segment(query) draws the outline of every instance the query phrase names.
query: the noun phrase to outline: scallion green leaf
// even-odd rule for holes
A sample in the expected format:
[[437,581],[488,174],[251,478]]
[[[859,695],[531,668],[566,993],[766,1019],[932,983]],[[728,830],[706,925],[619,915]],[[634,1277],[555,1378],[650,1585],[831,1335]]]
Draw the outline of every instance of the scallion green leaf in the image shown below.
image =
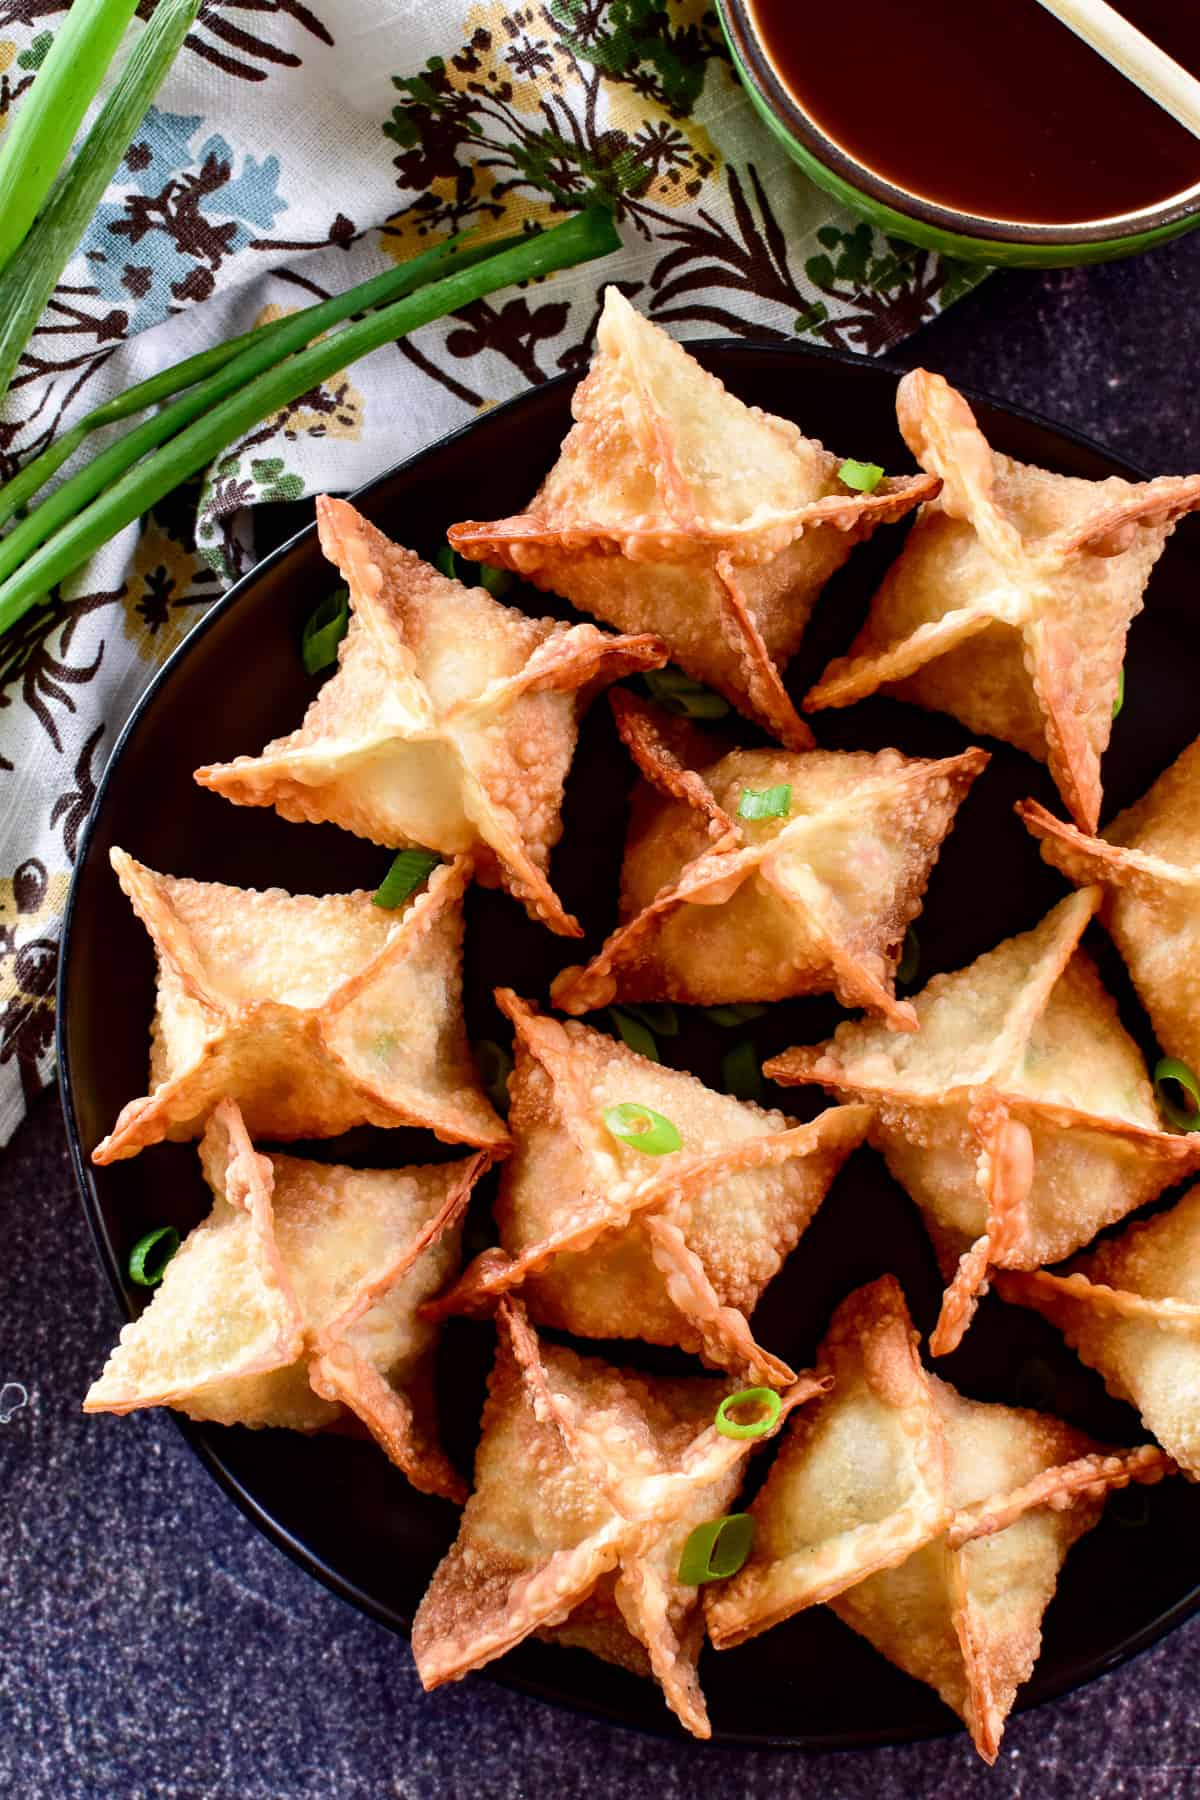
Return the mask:
[[433,558],[434,565],[443,575],[468,587],[481,586],[494,598],[499,598],[513,586],[516,577],[509,571],[487,564],[474,564],[458,555],[450,543],[446,540]]
[[659,670],[646,672],[642,679],[650,696],[666,710],[681,716],[697,719],[714,719],[726,716],[731,709],[728,702],[676,668],[669,667]]
[[650,1107],[634,1102],[624,1102],[606,1108],[601,1116],[609,1133],[623,1143],[648,1155],[662,1155],[676,1151],[681,1147],[682,1139],[676,1126],[668,1119]]
[[[1175,1130],[1183,1132],[1200,1131],[1200,1082],[1190,1067],[1178,1059],[1162,1058],[1156,1065],[1153,1079],[1154,1085],[1163,1114]],[[1190,1106],[1179,1104],[1177,1093],[1171,1090],[1180,1090],[1192,1101]]]
[[44,205],[92,100],[98,92],[135,9],[136,0],[76,0],[60,23],[34,81],[20,105],[11,111],[0,144],[0,270],[10,263]]
[[69,259],[77,247],[137,129],[196,16],[200,0],[160,0],[144,29],[138,36],[116,82],[85,141],[63,175],[23,243],[20,256],[12,258],[0,273],[0,401],[6,394],[21,355]]
[[388,872],[373,898],[373,903],[380,908],[391,910],[400,907],[425,880],[442,859],[437,854],[423,848],[412,847],[401,851],[396,855]]
[[895,973],[896,983],[902,985],[909,985],[916,979],[920,964],[920,948],[918,936],[914,927],[910,925],[906,931],[901,954]]
[[742,788],[737,809],[738,817],[751,821],[767,820],[786,817],[790,809],[792,797],[792,787],[789,782],[761,790]]
[[453,580],[458,580],[458,560],[452,545],[447,541],[441,545],[434,558],[434,567],[447,578]]
[[509,1102],[508,1082],[514,1066],[512,1057],[504,1048],[493,1040],[484,1039],[477,1041],[474,1047],[475,1057],[484,1089],[496,1110],[502,1114],[507,1114]]
[[[520,234],[481,245],[467,245],[464,235],[455,235],[430,249],[323,302],[274,320],[194,355],[109,399],[56,439],[0,488],[0,524],[23,507],[96,429],[126,419],[203,382],[207,384],[185,405],[146,421],[137,431],[125,434],[54,494],[54,510],[48,501],[31,516],[13,552],[14,533],[0,544],[0,576],[5,574],[136,460],[247,381],[348,318],[412,293],[453,269],[470,268],[524,239]],[[232,377],[213,379],[245,351],[253,353],[254,369],[242,362]]]
[[335,590],[317,605],[306,621],[303,629],[300,648],[303,665],[308,675],[315,675],[336,664],[338,648],[348,629],[350,613],[348,590],[343,587]]
[[[720,1435],[739,1440],[760,1438],[770,1432],[778,1421],[782,1408],[780,1395],[769,1387],[756,1387],[727,1396],[721,1403],[715,1416],[715,1428]],[[729,1415],[733,1409],[743,1409],[751,1406],[761,1409],[760,1415],[751,1421],[743,1423],[732,1419]]]
[[668,1003],[640,1003],[624,1002],[622,1009],[644,1023],[658,1037],[674,1037],[679,1035],[680,1025],[675,1007]]
[[[219,374],[236,387],[218,404],[207,408],[157,453],[129,470],[75,516],[0,585],[0,633],[96,549],[258,423],[360,357],[492,292],[612,252],[620,243],[610,212],[592,207],[551,230],[526,236],[476,268],[458,268],[444,278],[314,343],[264,373],[256,349],[245,351]],[[199,385],[157,416],[168,422],[185,401],[194,408]]]
[[723,1084],[727,1092],[740,1100],[757,1101],[761,1099],[763,1091],[763,1083],[760,1060],[753,1044],[748,1040],[742,1040],[722,1057],[721,1067]]
[[699,1585],[713,1580],[726,1579],[737,1573],[745,1562],[753,1543],[755,1522],[749,1513],[739,1513],[725,1516],[698,1526],[691,1532],[682,1549],[677,1574],[678,1582],[687,1585]]
[[613,1023],[626,1046],[636,1053],[656,1063],[661,1061],[654,1035],[644,1022],[629,1012],[614,1007],[609,1009]]
[[704,1008],[705,1016],[713,1023],[722,1028],[733,1028],[752,1021],[764,1015],[767,1010],[766,1006],[755,1003],[740,1003]]
[[845,485],[858,492],[871,493],[876,489],[884,477],[884,469],[879,465],[849,459],[842,464],[839,470],[839,478]]
[[479,584],[494,598],[499,599],[512,588],[516,579],[515,575],[509,570],[485,563],[478,566]]
[[137,1241],[130,1252],[127,1266],[130,1280],[138,1286],[151,1287],[160,1284],[167,1265],[180,1247],[180,1235],[174,1226],[160,1226],[149,1232]]
[[1119,671],[1117,689],[1112,708],[1111,718],[1115,722],[1123,708],[1125,697],[1125,669],[1123,664]]

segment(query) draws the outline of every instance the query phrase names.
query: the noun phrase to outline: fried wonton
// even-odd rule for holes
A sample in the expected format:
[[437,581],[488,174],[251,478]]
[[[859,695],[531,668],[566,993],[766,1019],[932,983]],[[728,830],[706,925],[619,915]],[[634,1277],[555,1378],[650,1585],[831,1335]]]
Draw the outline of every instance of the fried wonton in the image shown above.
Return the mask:
[[[518,1302],[509,1299],[499,1305],[497,1355],[484,1410],[474,1480],[457,1540],[438,1567],[413,1623],[412,1646],[420,1679],[427,1691],[482,1666],[534,1633],[577,1645],[659,1681],[668,1704],[689,1732],[705,1738],[711,1733],[696,1670],[703,1634],[701,1589],[677,1580],[680,1551],[694,1527],[731,1512],[752,1442],[723,1437],[713,1427],[717,1408],[731,1387],[710,1377],[648,1378],[537,1340]],[[802,1377],[783,1397],[781,1418],[820,1390],[814,1377]]]
[[722,692],[734,706],[792,748],[808,748],[813,739],[783,689],[781,671],[798,646],[821,588],[877,525],[897,520],[938,489],[932,476],[886,478],[870,493],[856,492],[838,478],[842,462],[789,422],[742,403],[667,334],[636,312],[615,286],[607,289],[592,368],[571,402],[575,422],[557,461],[525,513],[490,523],[468,521],[451,528],[450,540],[462,555],[509,568],[625,631],[657,633],[688,674]]
[[[863,1140],[870,1116],[866,1107],[832,1107],[810,1125],[797,1126],[785,1116],[710,1090],[691,1074],[656,1064],[591,1028],[543,1017],[507,989],[495,996],[516,1027],[516,1063],[509,1090],[514,1153],[504,1172],[495,1212],[502,1248],[483,1252],[436,1310],[469,1310],[517,1286],[537,1322],[589,1337],[639,1339],[689,1350],[713,1366],[738,1370],[757,1380],[781,1387],[796,1379],[792,1370],[753,1339],[748,1316],[813,1217],[846,1156]],[[606,1129],[604,1111],[627,1101],[651,1108],[673,1123],[683,1143],[677,1151],[647,1155]]]
[[546,879],[550,853],[560,836],[563,786],[574,752],[580,714],[597,688],[629,672],[663,665],[667,651],[653,637],[613,638],[590,626],[532,619],[494,600],[483,587],[465,588],[385,537],[346,502],[323,496],[316,503],[322,547],[347,580],[353,612],[335,675],[325,683],[297,731],[266,746],[260,755],[196,770],[196,780],[238,804],[272,806],[289,821],[330,821],[386,847],[420,844],[448,856],[471,854],[479,881],[505,887],[557,933],[580,935]]
[[221,1097],[236,1099],[255,1138],[332,1137],[360,1124],[427,1127],[443,1140],[503,1149],[508,1135],[483,1093],[471,1057],[461,1009],[462,898],[470,867],[468,858],[438,868],[402,912],[376,907],[369,892],[297,897],[278,889],[256,891],[156,874],[114,847],[111,862],[157,953],[157,1001],[151,1033],[150,1093],[125,1105],[112,1131],[92,1153],[101,1165],[133,1155],[150,1143],[195,1137]]
[[1030,832],[1042,840],[1044,858],[1078,884],[1100,883],[1106,891],[1100,915],[1125,961],[1164,1052],[1200,1070],[1200,743],[1198,739],[1165,771],[1142,798],[1109,823],[1103,838],[1089,838],[1030,800],[1016,808]]
[[[909,759],[894,750],[863,752],[722,749],[703,733],[621,691],[611,697],[619,729],[647,782],[635,796],[622,874],[620,925],[588,967],[565,969],[553,983],[554,1002],[569,1012],[586,1012],[618,1000],[671,1000],[700,1004],[774,1000],[833,990],[843,1005],[877,1012],[895,1029],[914,1029],[913,1008],[895,999],[894,978],[907,927],[919,913],[928,877],[960,803],[989,758],[978,748],[941,761]],[[748,821],[738,814],[742,794],[787,787],[784,815]]]
[[1200,1187],[1193,1187],[1178,1203],[1149,1220],[1139,1222],[1072,1263],[1070,1272],[1059,1276],[1043,1271],[1002,1276],[996,1286],[1004,1299],[1034,1308],[1057,1327],[1084,1363],[1100,1372],[1110,1393],[1138,1408],[1144,1423],[1191,1479],[1200,1480]]
[[847,656],[832,663],[804,701],[807,710],[849,704],[881,688],[907,701],[955,716],[973,732],[991,734],[1046,762],[1073,817],[1083,830],[1096,830],[1101,802],[1100,760],[1107,746],[1128,628],[1139,610],[1152,569],[1179,517],[1200,506],[1200,477],[1165,477],[1138,485],[1114,476],[1101,481],[1057,475],[991,451],[965,399],[937,375],[918,369],[902,378],[896,402],[901,431],[918,462],[943,480],[939,497],[925,504]]
[[822,1045],[792,1049],[765,1066],[779,1082],[816,1082],[844,1097],[867,1101],[877,1109],[869,1138],[919,1206],[948,1286],[931,1346],[937,1355],[957,1346],[995,1267],[1032,1269],[1059,1260],[1200,1166],[1200,1143],[1162,1131],[1152,1088],[1143,1061],[1079,940],[1102,895],[1094,886],[1064,900],[1033,930],[1011,938],[961,971],[936,976],[914,1000],[919,1032],[903,1038],[869,1022],[846,1022]]
[[127,1327],[85,1400],[83,1410],[121,1412],[166,1405],[198,1420],[314,1431],[337,1422],[346,1408],[364,1423],[393,1462],[423,1491],[462,1500],[466,1489],[439,1446],[434,1408],[432,1363],[437,1330],[418,1310],[458,1265],[462,1217],[475,1182],[489,1164],[488,1153],[437,1166],[362,1170],[255,1152],[236,1104],[226,1099],[217,1106],[200,1145],[201,1162],[214,1198],[211,1214],[186,1237],[144,1312]]
[[711,1587],[706,1599],[709,1633],[718,1649],[730,1647],[822,1601],[905,1671],[930,1684],[966,1722],[981,1756],[992,1762],[1017,1689],[1031,1674],[1040,1647],[1041,1621],[1069,1547],[1098,1520],[1106,1492],[1134,1481],[1154,1482],[1173,1467],[1155,1447],[1109,1452],[1055,1417],[967,1399],[922,1368],[902,1291],[890,1275],[854,1293],[837,1309],[818,1359],[817,1373],[830,1384],[815,1406],[797,1415],[751,1511],[757,1524],[751,1555],[737,1576]]

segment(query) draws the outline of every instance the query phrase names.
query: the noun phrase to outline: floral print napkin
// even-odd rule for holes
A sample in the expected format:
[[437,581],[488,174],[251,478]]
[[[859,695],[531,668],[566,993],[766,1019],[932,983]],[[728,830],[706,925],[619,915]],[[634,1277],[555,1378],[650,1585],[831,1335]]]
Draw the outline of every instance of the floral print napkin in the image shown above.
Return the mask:
[[[148,679],[215,597],[254,562],[253,507],[327,490],[347,491],[522,388],[580,368],[588,358],[604,284],[613,280],[651,317],[682,337],[731,334],[881,352],[978,280],[978,272],[877,234],[804,180],[756,116],[734,77],[714,12],[696,0],[205,0],[197,23],[42,320],[0,418],[0,480],[103,398],[209,344],[344,288],[458,229],[509,232],[526,220],[550,223],[596,195],[615,207],[625,248],[605,263],[562,273],[530,291],[497,295],[362,361],[269,419],[80,570],[0,641],[0,1144],[51,1072],[58,929],[82,828],[116,735]],[[62,0],[0,0],[0,130],[25,97],[65,10]]]

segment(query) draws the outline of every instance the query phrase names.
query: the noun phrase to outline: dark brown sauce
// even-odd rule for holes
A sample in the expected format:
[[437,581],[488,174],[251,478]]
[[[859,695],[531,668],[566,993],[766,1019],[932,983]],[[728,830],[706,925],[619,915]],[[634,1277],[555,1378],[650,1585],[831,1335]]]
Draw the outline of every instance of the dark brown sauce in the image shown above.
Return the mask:
[[[749,0],[758,33],[783,82],[823,131],[873,171],[910,193],[984,218],[1057,225],[1106,218],[1162,202],[1200,181],[1200,143],[1033,0],[790,0]],[[1200,76],[1200,4],[1195,0],[1118,0],[1119,11],[1191,72]]]

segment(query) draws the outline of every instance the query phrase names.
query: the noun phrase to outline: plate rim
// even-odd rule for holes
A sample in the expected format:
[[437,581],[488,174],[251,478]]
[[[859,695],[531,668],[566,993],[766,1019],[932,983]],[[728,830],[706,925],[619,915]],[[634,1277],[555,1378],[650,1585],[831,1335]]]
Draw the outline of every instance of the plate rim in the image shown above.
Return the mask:
[[[130,1320],[120,1268],[102,1229],[91,1172],[76,1123],[67,1023],[70,999],[71,942],[81,875],[104,804],[128,745],[159,693],[202,637],[232,610],[252,587],[317,533],[316,519],[301,527],[252,566],[196,620],[143,689],[116,737],[79,839],[62,920],[55,991],[55,1069],[73,1179],[91,1243],[124,1321]],[[184,1442],[243,1516],[291,1561],[338,1598],[407,1642],[411,1631],[356,1582],[335,1570],[259,1503],[252,1490],[230,1470],[201,1426],[172,1409],[165,1409]],[[765,1735],[718,1728],[707,1742],[715,1747],[798,1752],[862,1751],[956,1737],[963,1729],[947,1708],[945,1724]],[[1200,1611],[1199,1579],[1188,1592],[1117,1647],[1092,1658],[1031,1694],[1027,1686],[1012,1708],[1015,1715],[1058,1701],[1128,1664]],[[471,1675],[547,1705],[662,1741],[696,1744],[665,1708],[660,1722],[626,1717],[617,1706],[565,1696],[537,1677],[507,1670],[502,1659]],[[839,365],[843,370],[900,377],[922,364],[779,340],[722,336],[682,339],[688,350],[723,357],[775,355],[799,363],[810,361]],[[473,432],[483,419],[510,418],[546,395],[576,387],[587,373],[585,366],[525,388],[482,415],[467,420],[393,463],[345,496],[354,506],[369,501],[374,492]],[[1143,467],[1082,431],[969,384],[954,384],[973,406],[988,406],[1114,463],[1128,479],[1150,480]]]

